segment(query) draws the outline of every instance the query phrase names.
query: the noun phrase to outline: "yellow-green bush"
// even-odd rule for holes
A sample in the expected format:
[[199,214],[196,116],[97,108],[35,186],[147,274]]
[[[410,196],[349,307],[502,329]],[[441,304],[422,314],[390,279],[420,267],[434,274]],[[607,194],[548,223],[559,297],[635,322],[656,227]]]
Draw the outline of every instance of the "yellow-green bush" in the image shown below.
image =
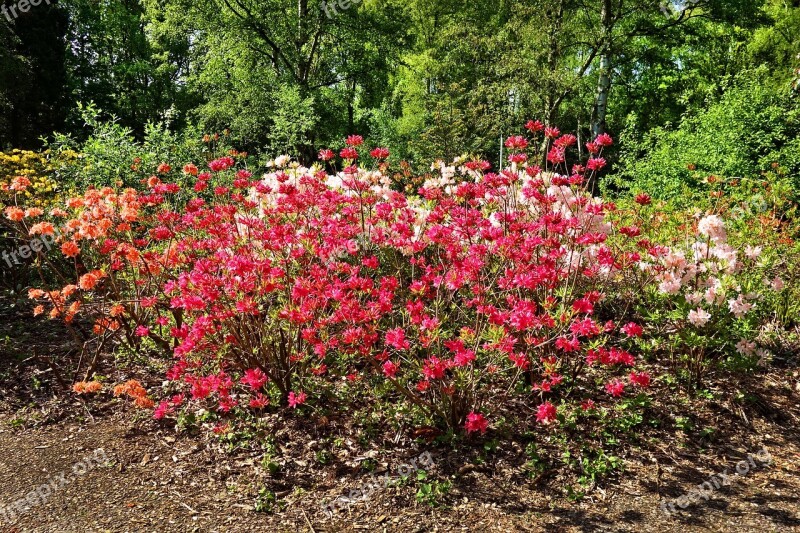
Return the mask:
[[27,207],[34,207],[49,208],[62,203],[68,192],[68,185],[60,182],[58,175],[59,169],[68,164],[73,163],[78,157],[78,153],[71,151],[66,151],[53,155],[49,150],[42,152],[37,152],[15,149],[7,153],[0,152],[0,207],[4,207],[11,200],[11,196],[4,190],[14,177],[21,176],[27,177],[32,183],[31,187],[22,194]]

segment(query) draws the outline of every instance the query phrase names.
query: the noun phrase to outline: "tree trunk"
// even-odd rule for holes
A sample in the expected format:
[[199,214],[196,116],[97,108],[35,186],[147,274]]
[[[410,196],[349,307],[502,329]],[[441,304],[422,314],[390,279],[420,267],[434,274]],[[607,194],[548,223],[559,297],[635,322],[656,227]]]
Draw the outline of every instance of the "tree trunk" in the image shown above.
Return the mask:
[[592,131],[595,136],[606,132],[606,119],[608,106],[608,102],[612,79],[611,39],[613,28],[612,0],[603,0],[601,11],[602,39],[601,44],[600,65],[595,103],[592,116]]

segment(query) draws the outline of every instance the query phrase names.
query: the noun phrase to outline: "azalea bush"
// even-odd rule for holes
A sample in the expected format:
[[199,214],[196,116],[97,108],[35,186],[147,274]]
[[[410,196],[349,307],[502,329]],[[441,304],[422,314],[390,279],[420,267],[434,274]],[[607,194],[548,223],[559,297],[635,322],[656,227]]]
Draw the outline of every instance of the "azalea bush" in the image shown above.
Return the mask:
[[797,255],[800,248],[796,243],[799,228],[794,217],[798,205],[778,169],[757,180],[726,180],[712,176],[706,180],[706,201],[697,201],[697,207],[686,210],[667,202],[655,201],[646,194],[638,194],[633,202],[625,202],[618,212],[643,236],[646,243],[659,242],[654,261],[643,262],[639,269],[654,278],[636,298],[642,321],[650,325],[646,335],[671,364],[686,371],[690,382],[699,386],[705,374],[720,362],[731,368],[751,368],[764,365],[779,351],[791,352],[795,342],[798,312]]
[[[686,249],[658,242],[660,226],[649,227],[651,197],[639,194],[630,211],[587,193],[587,184],[606,164],[601,152],[614,142],[605,134],[586,145],[587,160],[579,160],[576,137],[531,120],[527,135],[508,138],[509,167],[496,174],[484,160],[461,158],[450,164],[440,162],[416,190],[408,193],[407,168],[392,174],[386,149],[365,150],[362,137],[350,136],[339,154],[323,149],[316,164],[305,168],[285,155],[270,162],[267,174],[256,178],[242,157],[231,155],[174,167],[164,162],[135,189],[91,188],[48,213],[9,206],[3,215],[24,238],[48,234],[59,242],[57,253],[39,252],[36,264],[52,270],[29,295],[40,303],[35,311],[69,323],[92,323],[92,332],[75,331],[76,339],[91,335],[95,354],[76,393],[87,394],[99,390],[89,379],[104,350],[120,342],[168,362],[166,398],[155,407],[155,418],[171,417],[189,405],[204,405],[225,414],[329,403],[344,382],[375,398],[402,402],[411,410],[444,427],[482,433],[506,410],[523,406],[539,423],[551,424],[578,410],[590,410],[647,388],[652,381],[636,354],[642,337],[654,328],[643,320],[641,305],[655,302],[685,342],[674,347],[693,355],[696,343],[686,329],[722,324],[709,316],[726,301],[733,320],[744,319],[755,307],[754,286],[738,284],[731,276],[738,271],[735,252],[725,243],[723,220],[706,216]],[[118,390],[146,408],[151,402],[142,387],[129,385]],[[700,344],[703,354],[730,351],[730,343]],[[19,181],[14,193],[23,194],[29,184]],[[754,267],[758,255],[752,248],[747,254]]]

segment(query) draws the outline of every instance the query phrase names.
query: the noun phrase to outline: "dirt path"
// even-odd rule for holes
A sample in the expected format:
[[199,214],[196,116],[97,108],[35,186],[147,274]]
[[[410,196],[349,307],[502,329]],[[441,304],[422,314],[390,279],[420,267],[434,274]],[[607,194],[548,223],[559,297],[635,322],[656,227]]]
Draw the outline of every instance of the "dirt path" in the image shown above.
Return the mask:
[[[760,455],[746,475],[737,475],[734,450],[726,466],[730,484],[713,490],[708,501],[701,500],[668,518],[659,507],[663,495],[682,495],[726,468],[680,464],[631,463],[619,482],[612,484],[577,503],[545,496],[534,487],[512,485],[501,471],[492,473],[472,472],[456,477],[450,504],[436,510],[409,502],[403,487],[391,487],[372,497],[369,502],[354,504],[342,518],[332,521],[318,509],[321,498],[346,491],[347,483],[323,492],[296,491],[284,498],[284,510],[271,514],[254,512],[252,495],[242,482],[254,461],[237,455],[225,462],[215,461],[215,452],[198,439],[140,432],[122,415],[83,424],[65,423],[20,431],[4,425],[0,433],[0,501],[8,505],[41,485],[50,485],[52,492],[18,517],[17,524],[2,531],[73,532],[96,531],[130,532],[345,531],[800,531],[800,450],[795,442],[781,439],[768,433],[762,435],[774,462],[762,465]],[[771,428],[763,424],[757,431],[769,432]]]

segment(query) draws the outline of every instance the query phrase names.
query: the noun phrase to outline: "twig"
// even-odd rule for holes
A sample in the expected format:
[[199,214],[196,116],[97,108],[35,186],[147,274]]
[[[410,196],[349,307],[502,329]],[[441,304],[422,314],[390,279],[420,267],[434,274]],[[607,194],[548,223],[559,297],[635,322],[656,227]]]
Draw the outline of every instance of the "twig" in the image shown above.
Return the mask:
[[307,524],[309,527],[311,531],[311,533],[316,533],[316,532],[306,513],[305,514],[305,510],[301,509],[301,511],[305,519]]
[[187,509],[191,512],[195,514],[199,514],[199,512],[191,507],[187,504],[183,502],[179,502],[181,506],[185,507]]

